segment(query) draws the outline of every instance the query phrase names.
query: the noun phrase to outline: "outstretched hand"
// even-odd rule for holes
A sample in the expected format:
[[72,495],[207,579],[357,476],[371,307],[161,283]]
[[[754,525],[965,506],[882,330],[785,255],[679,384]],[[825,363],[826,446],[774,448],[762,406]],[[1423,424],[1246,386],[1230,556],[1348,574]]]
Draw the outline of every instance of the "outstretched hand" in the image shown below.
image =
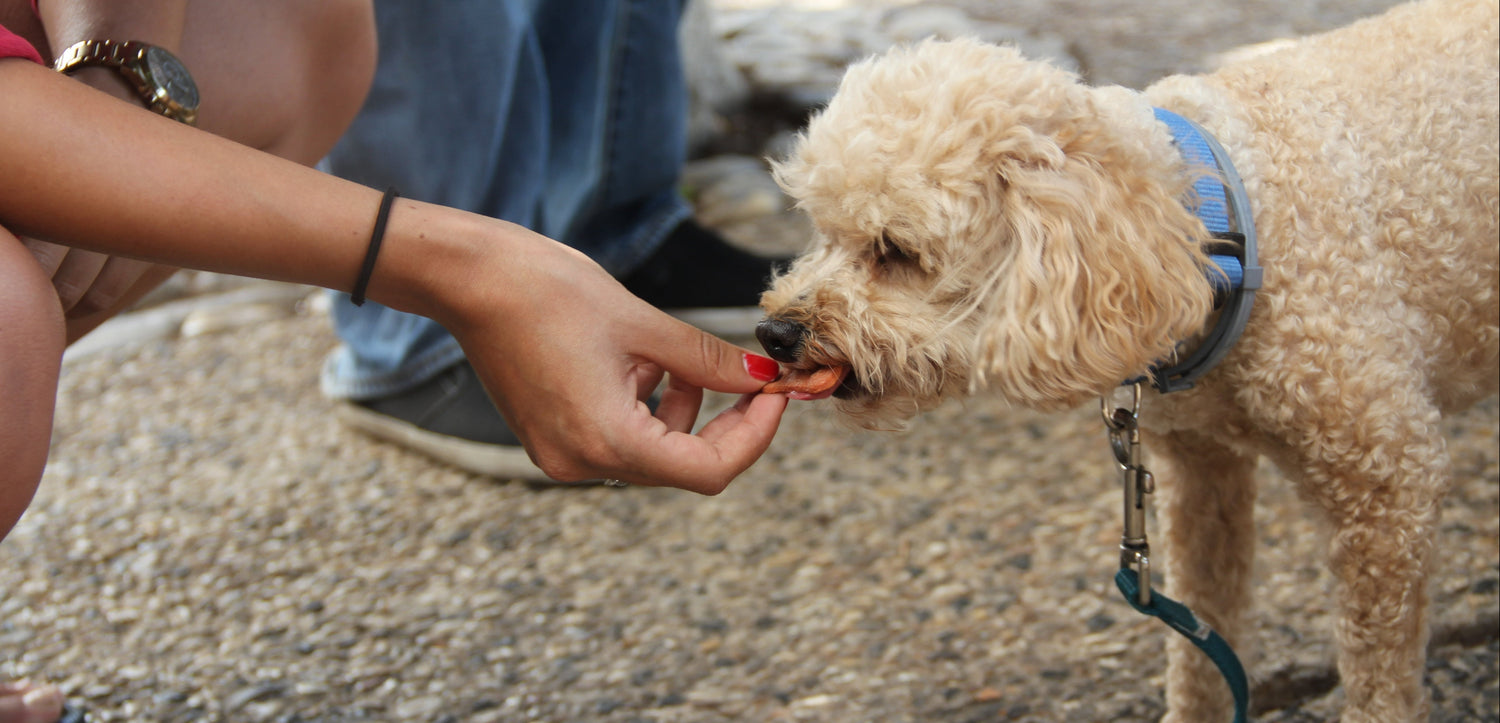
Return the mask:
[[[498,407],[535,462],[548,475],[563,481],[608,478],[644,485],[677,487],[705,494],[717,494],[768,449],[788,400],[784,395],[758,393],[778,373],[776,364],[688,325],[635,298],[597,264],[579,252],[512,225],[508,230],[526,249],[488,254],[466,279],[449,287],[466,289],[448,317],[439,319],[457,338]],[[705,389],[744,395],[735,404],[694,432]],[[667,382],[654,415],[645,401],[665,376]]]

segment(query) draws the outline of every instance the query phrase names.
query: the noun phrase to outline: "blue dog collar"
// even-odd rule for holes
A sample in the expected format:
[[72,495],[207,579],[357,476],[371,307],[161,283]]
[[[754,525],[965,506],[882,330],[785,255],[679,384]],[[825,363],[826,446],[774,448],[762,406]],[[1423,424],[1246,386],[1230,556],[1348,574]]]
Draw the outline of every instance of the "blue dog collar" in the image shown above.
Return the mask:
[[1243,331],[1253,304],[1255,291],[1262,286],[1263,273],[1257,259],[1255,230],[1247,194],[1239,177],[1222,146],[1196,123],[1165,109],[1154,108],[1155,117],[1170,128],[1174,141],[1189,166],[1205,171],[1194,181],[1194,211],[1214,238],[1204,245],[1219,273],[1209,273],[1220,311],[1219,320],[1200,345],[1181,361],[1171,365],[1158,364],[1150,370],[1151,383],[1162,393],[1188,389],[1227,355]]

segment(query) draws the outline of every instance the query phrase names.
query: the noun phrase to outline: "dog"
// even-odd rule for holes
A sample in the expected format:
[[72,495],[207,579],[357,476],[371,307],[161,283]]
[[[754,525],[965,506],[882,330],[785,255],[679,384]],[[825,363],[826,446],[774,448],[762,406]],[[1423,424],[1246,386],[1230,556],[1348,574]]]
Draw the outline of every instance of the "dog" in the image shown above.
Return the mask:
[[[1426,0],[1200,75],[1167,77],[1143,91],[1084,85],[1076,75],[978,40],[926,41],[851,65],[830,103],[809,121],[788,157],[773,163],[776,179],[816,226],[813,244],[770,282],[756,335],[786,370],[779,389],[799,399],[833,398],[838,410],[866,428],[895,428],[948,399],[986,393],[1038,411],[1088,404],[1190,352],[1226,313],[1214,305],[1220,277],[1195,184],[1213,170],[1189,161],[1154,108],[1166,109],[1206,130],[1224,150],[1248,200],[1262,274],[1237,342],[1184,390],[1145,392],[1139,420],[1157,486],[1170,591],[1232,643],[1242,638],[1252,588],[1254,469],[1262,456],[1275,463],[1329,524],[1328,562],[1339,585],[1337,640],[1347,723],[1425,720],[1429,703],[1423,680],[1433,535],[1451,471],[1439,419],[1494,394],[1500,379],[1500,45],[1496,0]],[[1169,642],[1168,721],[1228,720],[1229,695],[1216,670],[1184,641]]]

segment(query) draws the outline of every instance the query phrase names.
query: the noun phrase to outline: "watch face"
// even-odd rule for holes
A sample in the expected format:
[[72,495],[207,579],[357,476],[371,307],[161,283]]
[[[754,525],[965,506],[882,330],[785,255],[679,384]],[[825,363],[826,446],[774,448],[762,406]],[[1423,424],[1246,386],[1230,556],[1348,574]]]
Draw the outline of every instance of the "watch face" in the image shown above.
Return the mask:
[[199,104],[198,91],[194,82],[184,66],[173,54],[161,48],[153,46],[146,50],[145,58],[152,78],[160,88],[166,99],[185,109],[194,110]]

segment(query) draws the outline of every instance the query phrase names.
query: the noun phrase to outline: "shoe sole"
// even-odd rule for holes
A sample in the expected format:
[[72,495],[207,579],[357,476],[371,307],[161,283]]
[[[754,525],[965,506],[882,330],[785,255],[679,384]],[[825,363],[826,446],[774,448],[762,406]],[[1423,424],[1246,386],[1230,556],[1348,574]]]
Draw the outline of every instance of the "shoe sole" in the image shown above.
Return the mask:
[[533,484],[552,486],[588,486],[602,484],[600,480],[577,482],[561,482],[551,479],[536,466],[522,448],[480,443],[431,432],[412,424],[347,402],[335,407],[335,416],[344,425],[379,439],[399,445],[470,473],[500,479],[518,480]]

